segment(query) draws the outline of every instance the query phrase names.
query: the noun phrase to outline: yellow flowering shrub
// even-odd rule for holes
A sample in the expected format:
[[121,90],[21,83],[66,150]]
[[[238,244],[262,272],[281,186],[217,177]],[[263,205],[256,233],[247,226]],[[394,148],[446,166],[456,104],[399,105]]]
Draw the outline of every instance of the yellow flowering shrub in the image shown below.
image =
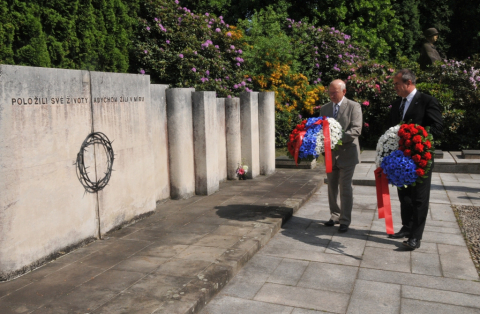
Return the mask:
[[320,85],[310,85],[306,76],[300,73],[291,73],[289,65],[285,64],[265,62],[267,68],[271,70],[269,76],[261,75],[253,77],[254,82],[261,91],[275,91],[275,103],[277,111],[285,111],[289,112],[296,111],[309,115],[313,115],[316,107],[329,101],[324,86]]
[[230,28],[229,32],[231,35],[232,40],[238,40],[242,38],[243,36],[243,31],[235,26],[230,25],[229,28]]

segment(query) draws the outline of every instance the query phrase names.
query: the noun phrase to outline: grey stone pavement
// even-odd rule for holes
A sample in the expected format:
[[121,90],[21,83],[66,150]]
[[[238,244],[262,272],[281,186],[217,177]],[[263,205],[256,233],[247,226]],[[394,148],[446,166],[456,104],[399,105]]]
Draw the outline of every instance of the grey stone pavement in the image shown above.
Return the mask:
[[25,275],[7,282],[0,282],[0,314],[21,313],[102,313],[107,314],[130,313],[197,313],[242,267],[263,246],[277,233],[281,226],[323,183],[324,175],[321,170],[278,169],[275,174],[244,181],[229,181],[222,183],[218,192],[209,196],[195,196],[186,200],[169,200],[158,204],[155,214],[107,235],[102,239],[68,253]]
[[[354,204],[352,224],[348,233],[338,234],[338,226],[326,227],[322,224],[329,219],[327,185],[322,186],[279,231],[238,273],[200,313],[205,314],[230,313],[288,313],[293,314],[336,313],[480,313],[480,280],[451,208],[451,204],[480,206],[480,174],[433,173],[430,210],[421,247],[414,251],[404,250],[400,239],[390,239],[386,237],[384,220],[377,219],[375,186],[354,185]],[[357,166],[355,177],[369,184],[373,179],[372,164],[361,164]],[[390,188],[395,231],[401,227],[396,187]]]

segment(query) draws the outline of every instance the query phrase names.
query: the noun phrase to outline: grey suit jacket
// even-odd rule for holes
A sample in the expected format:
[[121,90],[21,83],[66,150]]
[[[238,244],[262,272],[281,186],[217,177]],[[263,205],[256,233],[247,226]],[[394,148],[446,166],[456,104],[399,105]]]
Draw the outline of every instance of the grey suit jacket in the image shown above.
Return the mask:
[[[337,151],[332,151],[332,162],[334,166],[336,164],[340,167],[345,166],[349,166],[357,164],[360,162],[360,148],[358,138],[360,136],[362,128],[363,118],[360,104],[350,100],[345,97],[340,106],[336,120],[341,124],[342,128],[345,132],[342,138],[342,144]],[[322,116],[333,117],[333,103],[330,102],[321,107],[320,115]]]

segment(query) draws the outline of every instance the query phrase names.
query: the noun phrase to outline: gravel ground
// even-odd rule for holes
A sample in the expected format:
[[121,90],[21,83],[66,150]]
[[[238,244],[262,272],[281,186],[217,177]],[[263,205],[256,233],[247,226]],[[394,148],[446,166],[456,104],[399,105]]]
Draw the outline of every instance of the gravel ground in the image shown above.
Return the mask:
[[456,216],[461,230],[465,238],[474,263],[480,276],[480,207],[472,206],[463,206],[453,205],[452,207]]

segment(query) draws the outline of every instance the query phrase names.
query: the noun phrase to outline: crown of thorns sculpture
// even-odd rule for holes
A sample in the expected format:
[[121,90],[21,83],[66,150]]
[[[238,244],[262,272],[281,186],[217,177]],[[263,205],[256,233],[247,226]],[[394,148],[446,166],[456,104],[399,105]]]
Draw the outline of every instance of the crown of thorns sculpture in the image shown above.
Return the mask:
[[[77,156],[76,163],[77,169],[77,176],[80,182],[84,187],[86,192],[93,193],[97,192],[103,189],[108,183],[110,179],[113,170],[114,154],[112,146],[110,141],[106,135],[100,132],[93,132],[87,136],[83,143]],[[90,168],[85,166],[84,154],[87,150],[89,146],[95,145],[96,144],[104,148],[107,159],[106,163],[107,165],[106,171],[104,177],[96,181],[93,181],[89,178],[87,169]]]

